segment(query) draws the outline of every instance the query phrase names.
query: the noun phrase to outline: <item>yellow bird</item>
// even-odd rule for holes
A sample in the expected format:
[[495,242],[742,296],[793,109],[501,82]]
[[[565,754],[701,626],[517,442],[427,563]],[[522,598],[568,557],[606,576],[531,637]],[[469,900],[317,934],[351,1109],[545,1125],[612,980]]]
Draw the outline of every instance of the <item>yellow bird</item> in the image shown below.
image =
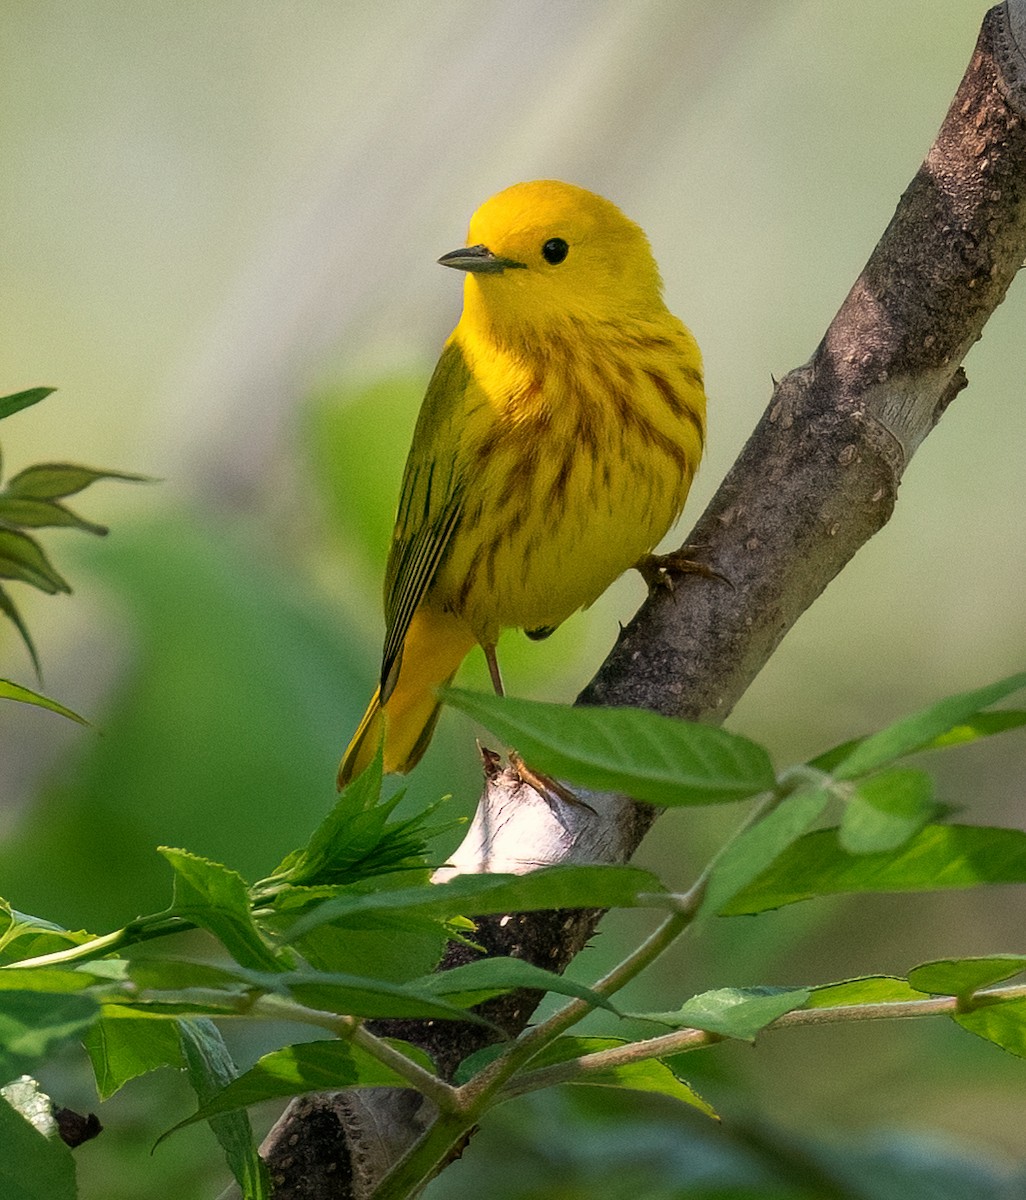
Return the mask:
[[704,446],[705,406],[701,354],[691,333],[664,305],[661,279],[644,231],[607,199],[567,183],[546,180],[516,184],[490,198],[471,218],[467,247],[444,255],[438,262],[466,273],[462,316],[444,348],[423,400],[405,470],[385,579],[386,632],[380,683],[340,765],[338,781],[341,788],[370,762],[384,736],[384,770],[405,773],[420,761],[439,717],[438,689],[449,682],[474,644],[483,646],[495,690],[502,692],[495,647],[503,628],[521,628],[533,639],[544,638],[573,613],[588,606],[626,569],[644,562],[681,512]]

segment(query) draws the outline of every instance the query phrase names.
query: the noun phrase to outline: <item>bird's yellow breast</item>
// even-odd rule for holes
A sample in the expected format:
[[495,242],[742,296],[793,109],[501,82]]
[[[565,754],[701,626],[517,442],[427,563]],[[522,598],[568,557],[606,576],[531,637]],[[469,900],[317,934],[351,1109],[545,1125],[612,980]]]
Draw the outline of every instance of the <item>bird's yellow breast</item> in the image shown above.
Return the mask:
[[555,626],[594,600],[623,572],[652,550],[679,516],[702,451],[705,414],[700,355],[691,334],[670,314],[658,323],[630,323],[587,330],[569,327],[563,337],[547,337],[543,355],[499,353],[458,329],[454,336],[466,357],[470,380],[466,391],[459,456],[467,486],[459,522],[430,593],[430,604],[461,615],[482,643],[494,643],[501,628],[541,629]]

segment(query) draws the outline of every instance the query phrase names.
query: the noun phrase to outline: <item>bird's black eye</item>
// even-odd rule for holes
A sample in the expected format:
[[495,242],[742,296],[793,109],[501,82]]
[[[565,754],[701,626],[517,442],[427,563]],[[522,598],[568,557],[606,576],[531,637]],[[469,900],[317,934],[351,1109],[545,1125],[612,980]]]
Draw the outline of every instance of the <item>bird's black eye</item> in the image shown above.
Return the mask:
[[551,264],[556,265],[561,263],[566,259],[569,249],[568,243],[563,238],[552,238],[544,243],[542,247],[542,254],[546,261]]

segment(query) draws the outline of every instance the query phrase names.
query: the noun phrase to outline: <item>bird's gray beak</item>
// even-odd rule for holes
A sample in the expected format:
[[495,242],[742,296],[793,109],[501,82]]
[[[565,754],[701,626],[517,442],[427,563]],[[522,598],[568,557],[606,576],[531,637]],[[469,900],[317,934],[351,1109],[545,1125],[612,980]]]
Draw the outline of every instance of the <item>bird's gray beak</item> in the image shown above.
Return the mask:
[[447,253],[437,260],[439,264],[449,267],[473,273],[488,274],[500,274],[507,269],[524,268],[525,264],[496,256],[485,246],[481,244],[459,249]]

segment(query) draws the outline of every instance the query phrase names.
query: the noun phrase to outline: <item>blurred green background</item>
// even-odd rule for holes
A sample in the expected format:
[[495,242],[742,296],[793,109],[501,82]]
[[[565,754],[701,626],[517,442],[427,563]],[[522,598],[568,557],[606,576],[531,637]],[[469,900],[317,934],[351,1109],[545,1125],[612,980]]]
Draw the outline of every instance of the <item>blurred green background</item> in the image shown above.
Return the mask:
[[[43,657],[46,690],[96,722],[88,731],[9,703],[0,707],[0,895],[56,921],[103,930],[163,904],[168,884],[155,844],[181,845],[260,875],[303,838],[332,800],[335,765],[373,684],[380,637],[380,580],[396,491],[420,394],[460,304],[460,282],[433,261],[462,242],[470,212],[493,191],[521,179],[555,175],[608,194],[649,231],[670,301],[703,345],[710,398],[710,448],[688,507],[695,517],[738,452],[780,375],[809,357],[930,144],[970,55],[986,3],[966,0],[762,0],[356,2],[6,0],[0,11],[0,298],[0,392],[53,384],[60,392],[0,428],[8,471],[46,458],[150,473],[153,485],[100,484],[78,506],[114,529],[104,543],[57,531],[47,543],[77,588],[71,600],[17,595]],[[768,743],[782,765],[937,698],[1022,668],[1026,539],[1022,538],[1026,288],[1016,285],[966,362],[970,383],[908,469],[895,517],[795,628],[729,723]],[[927,1135],[953,1156],[966,1143],[1000,1170],[1023,1159],[1023,1066],[947,1027],[857,1027],[768,1037],[756,1053],[734,1047],[686,1064],[737,1132],[850,1139]],[[729,984],[818,982],[869,971],[902,971],[930,956],[1022,949],[1022,890],[825,905],[714,926],[634,990],[636,1006]],[[562,1170],[560,1195],[620,1196],[599,1116],[561,1099],[515,1105],[450,1174],[438,1195],[549,1195],[553,1127],[601,1129]],[[103,1110],[109,1133],[78,1153],[86,1197],[210,1196],[224,1174],[202,1129],[147,1157],[152,1134],[189,1108],[184,1092],[158,1117],[167,1081],[132,1087]],[[503,648],[509,687],[518,694],[569,700],[590,677],[644,592],[630,577],[541,646],[509,634]],[[1009,738],[938,759],[941,794],[976,822],[1021,823],[1022,741]],[[451,715],[409,785],[411,806],[453,792],[452,811],[469,813],[477,790],[473,730]],[[685,882],[734,814],[667,815],[639,858],[673,883]],[[621,1132],[646,1111],[650,1138],[706,1158],[693,1120],[631,1103],[600,1118]],[[675,1175],[670,1150],[664,1174],[631,1196],[714,1195],[720,1175]],[[590,975],[639,931],[636,917],[611,919],[578,970]],[[0,630],[0,675],[32,685],[29,661],[11,629]],[[72,1060],[54,1068],[64,1102],[95,1107]],[[788,1194],[778,1180],[739,1170],[731,1196]],[[261,1052],[258,1036],[239,1039],[241,1058]],[[483,684],[481,664],[470,662],[463,679]]]

